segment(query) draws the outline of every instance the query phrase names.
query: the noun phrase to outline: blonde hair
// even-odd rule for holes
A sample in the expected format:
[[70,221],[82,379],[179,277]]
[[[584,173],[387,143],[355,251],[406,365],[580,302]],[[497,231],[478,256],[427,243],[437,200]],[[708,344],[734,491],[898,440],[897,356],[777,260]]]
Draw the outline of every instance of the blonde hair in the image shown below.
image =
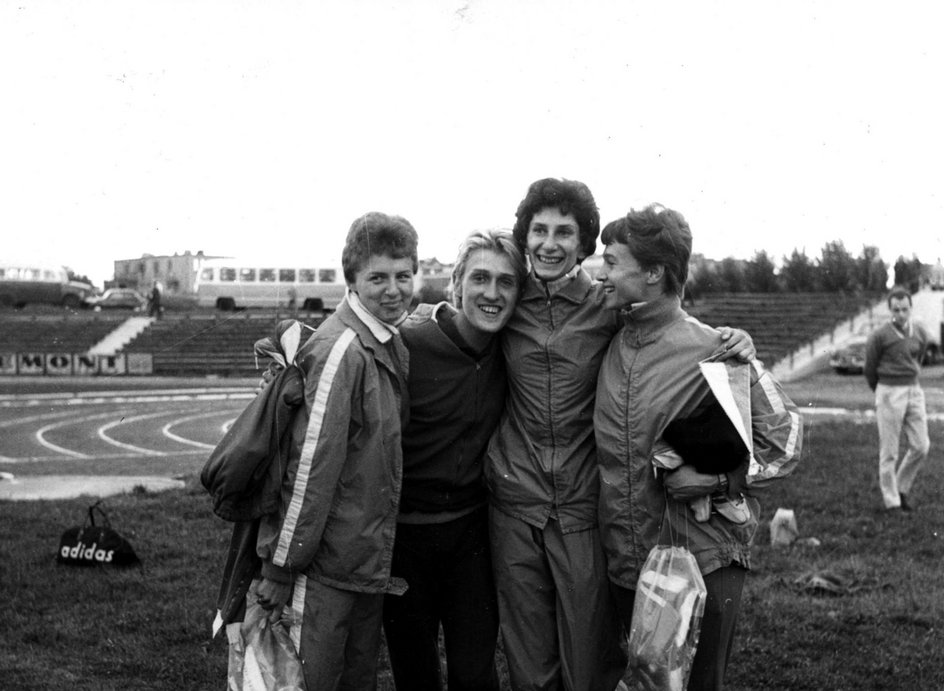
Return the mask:
[[527,275],[527,268],[523,254],[510,231],[498,229],[480,231],[474,231],[467,236],[460,246],[458,255],[453,269],[452,278],[453,301],[456,307],[462,307],[462,281],[468,264],[468,260],[472,253],[478,250],[489,250],[501,255],[507,256],[513,266],[518,286],[520,287]]

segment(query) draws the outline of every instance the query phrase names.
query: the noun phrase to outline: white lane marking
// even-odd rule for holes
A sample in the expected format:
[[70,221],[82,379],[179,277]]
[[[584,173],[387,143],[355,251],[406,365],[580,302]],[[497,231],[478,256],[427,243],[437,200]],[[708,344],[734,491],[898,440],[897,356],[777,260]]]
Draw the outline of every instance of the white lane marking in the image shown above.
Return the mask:
[[31,400],[47,402],[59,400],[79,399],[84,401],[102,399],[127,401],[139,397],[145,397],[149,400],[162,400],[170,398],[178,400],[181,395],[191,400],[201,397],[244,399],[255,397],[256,393],[253,389],[245,387],[219,387],[221,388],[171,389],[153,389],[135,392],[127,390],[66,392],[40,392],[0,395],[0,402]]
[[7,428],[22,424],[28,424],[39,421],[52,420],[67,417],[74,416],[74,411],[69,410],[53,413],[46,413],[32,416],[16,418],[0,422],[0,428]]
[[155,413],[151,413],[129,417],[107,423],[97,430],[97,436],[107,443],[138,454],[152,456],[166,456],[170,453],[137,446],[118,441],[108,436],[107,432],[111,429],[120,425],[147,419],[155,418],[172,414],[177,411],[162,411]]
[[140,395],[107,397],[97,396],[93,398],[68,396],[49,397],[40,399],[34,396],[12,398],[8,396],[0,396],[0,408],[19,408],[53,404],[66,405],[90,405],[108,403],[133,403],[195,401],[246,400],[254,398],[256,393],[237,393],[235,394],[211,394],[151,395]]
[[[0,453],[0,462],[13,464],[27,462],[61,460],[65,457],[82,459],[99,458],[113,458],[126,456],[128,454],[104,454],[97,452],[91,455],[60,446],[46,439],[46,435],[51,431],[71,425],[77,425],[104,418],[121,416],[120,411],[113,410],[108,412],[76,417],[76,412],[70,409],[44,413],[0,421],[0,429],[11,428],[15,426],[47,421],[60,420],[43,426],[33,433],[36,443],[58,455],[52,456],[10,456]],[[203,453],[205,449],[198,451],[176,451],[173,453],[187,455]],[[99,403],[118,403],[113,398]],[[37,407],[41,403],[35,402],[31,407]],[[148,455],[154,455],[154,451],[147,451]],[[176,411],[165,411],[164,414],[170,414]],[[136,450],[134,455],[140,455],[140,450]],[[232,411],[217,411],[224,414]],[[254,394],[245,397],[252,398]],[[49,401],[43,405],[50,405]]]
[[70,425],[85,423],[92,420],[115,416],[114,410],[109,412],[97,414],[78,418],[72,417],[66,420],[53,423],[44,426],[37,430],[34,435],[38,443],[48,449],[70,457],[87,459],[92,457],[86,454],[61,447],[45,439],[45,435],[50,431]]
[[162,429],[162,434],[171,439],[180,443],[194,446],[205,449],[214,449],[216,445],[185,438],[173,433],[170,430],[173,426],[195,420],[200,419],[218,416],[222,414],[229,414],[229,411],[213,411],[213,412],[198,414],[176,419],[166,424]]
[[[0,462],[13,465],[31,463],[60,461],[64,460],[62,454],[54,456],[33,456],[16,458],[0,456]],[[129,458],[130,453],[119,453],[97,453],[93,456],[85,457],[88,459],[100,460],[111,459],[124,459]],[[173,456],[206,455],[205,449],[187,449],[173,452]],[[142,458],[141,454],[133,454],[134,458]]]

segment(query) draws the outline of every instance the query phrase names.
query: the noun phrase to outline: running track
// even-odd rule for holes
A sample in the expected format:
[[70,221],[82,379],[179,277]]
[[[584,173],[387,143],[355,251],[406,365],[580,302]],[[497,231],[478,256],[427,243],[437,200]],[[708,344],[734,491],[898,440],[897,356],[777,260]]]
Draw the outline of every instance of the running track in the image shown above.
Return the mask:
[[164,463],[168,474],[179,472],[182,467],[199,468],[225,431],[254,395],[250,388],[242,387],[150,390],[146,391],[109,391],[0,395],[0,467],[19,475],[69,472],[71,466],[84,471],[135,472],[144,465],[158,474]]

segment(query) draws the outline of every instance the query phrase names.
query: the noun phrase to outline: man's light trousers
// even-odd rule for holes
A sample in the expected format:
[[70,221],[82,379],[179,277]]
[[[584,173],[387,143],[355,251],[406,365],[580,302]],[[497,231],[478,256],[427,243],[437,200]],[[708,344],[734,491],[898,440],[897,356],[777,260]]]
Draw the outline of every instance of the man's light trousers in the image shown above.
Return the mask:
[[[910,492],[917,473],[926,459],[930,446],[924,393],[919,384],[900,386],[878,383],[875,393],[876,412],[880,442],[879,461],[879,481],[885,508],[895,508],[901,505],[900,494]],[[904,433],[905,451],[899,464],[899,452],[902,432]]]

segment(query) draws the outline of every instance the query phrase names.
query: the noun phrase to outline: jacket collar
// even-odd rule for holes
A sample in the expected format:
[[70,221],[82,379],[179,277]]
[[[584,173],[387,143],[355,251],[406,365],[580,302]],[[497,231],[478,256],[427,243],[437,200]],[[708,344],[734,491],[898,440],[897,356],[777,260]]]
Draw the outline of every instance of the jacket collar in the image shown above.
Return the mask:
[[528,274],[521,301],[532,300],[545,300],[551,297],[558,297],[577,304],[582,303],[591,289],[592,281],[588,273],[578,264],[569,272],[560,278],[550,282],[544,282],[537,278],[533,271]]
[[634,335],[638,342],[645,342],[649,340],[666,325],[685,317],[686,313],[681,308],[681,302],[679,296],[672,294],[664,294],[652,300],[643,303],[624,313],[625,325],[628,334]]
[[[399,333],[396,326],[390,325],[379,320],[365,308],[356,293],[348,291],[346,296],[346,300],[353,312],[362,323],[366,326],[377,340],[381,343],[386,343],[395,335]],[[400,324],[406,319],[406,311],[397,323]]]

